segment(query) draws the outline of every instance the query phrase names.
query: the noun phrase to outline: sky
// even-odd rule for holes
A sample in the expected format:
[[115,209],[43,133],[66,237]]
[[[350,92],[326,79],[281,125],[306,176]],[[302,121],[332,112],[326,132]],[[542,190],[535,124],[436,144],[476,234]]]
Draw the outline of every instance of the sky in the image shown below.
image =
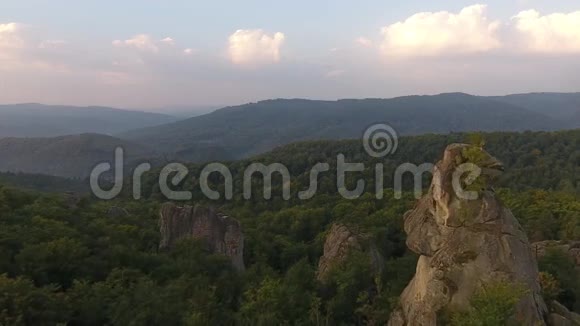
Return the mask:
[[443,0],[439,1],[333,0],[255,1],[99,0],[68,1],[60,0],[0,0],[0,103],[38,102],[47,104],[94,105],[134,108],[153,108],[232,105],[274,98],[338,99],[343,98],[382,98],[415,94],[435,94],[445,92],[464,92],[479,95],[497,95],[538,91],[571,92],[580,91],[580,0],[490,0],[483,2]]

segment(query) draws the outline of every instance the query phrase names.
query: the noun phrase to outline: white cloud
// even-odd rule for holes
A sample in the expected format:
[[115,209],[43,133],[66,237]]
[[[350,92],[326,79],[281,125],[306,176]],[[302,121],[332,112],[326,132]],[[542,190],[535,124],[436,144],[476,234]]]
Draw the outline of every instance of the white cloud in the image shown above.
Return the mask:
[[478,4],[464,8],[457,14],[445,11],[417,13],[403,21],[382,28],[382,34],[384,38],[381,48],[386,55],[393,56],[433,56],[447,54],[465,54],[483,52],[498,48],[502,45],[497,36],[500,23],[496,21],[491,21],[485,16],[486,6]]
[[515,27],[521,38],[525,49],[533,52],[548,53],[576,53],[580,52],[580,11],[572,12],[567,14],[563,13],[557,13],[541,16],[539,12],[535,10],[529,10],[521,12],[512,18],[515,23]]
[[12,49],[19,48],[23,46],[23,41],[19,34],[21,25],[16,23],[8,23],[4,24],[0,24],[0,49]]
[[285,39],[285,34],[278,32],[272,35],[268,35],[262,29],[255,29],[253,30],[238,30],[229,36],[229,45],[228,52],[230,60],[235,64],[275,63],[280,61],[280,49]]
[[183,50],[183,54],[186,55],[192,55],[196,53],[196,50],[191,48],[187,48]]
[[360,37],[355,40],[355,42],[359,45],[365,47],[370,47],[374,44],[373,43],[370,39],[364,37]]
[[174,45],[175,43],[174,39],[171,38],[171,37],[167,37],[159,41],[162,43],[169,45]]
[[25,42],[22,35],[21,30],[22,25],[15,23],[7,23],[5,24],[0,24],[0,70],[12,70],[17,66],[22,65],[22,53],[25,47]]
[[113,41],[113,45],[119,47],[133,47],[143,51],[158,52],[159,50],[157,43],[150,35],[144,34],[139,34],[130,39],[124,40],[125,41],[117,40]]

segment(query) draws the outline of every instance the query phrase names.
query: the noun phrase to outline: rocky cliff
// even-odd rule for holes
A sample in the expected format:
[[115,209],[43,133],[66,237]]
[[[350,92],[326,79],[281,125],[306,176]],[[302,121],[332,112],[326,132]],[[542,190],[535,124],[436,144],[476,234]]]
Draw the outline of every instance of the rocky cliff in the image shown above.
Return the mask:
[[[494,179],[503,169],[499,162],[481,148],[463,144],[453,144],[446,148],[443,159],[436,164],[430,189],[405,216],[405,230],[408,235],[407,246],[420,255],[415,275],[400,297],[400,308],[392,314],[389,325],[395,326],[436,325],[438,316],[444,312],[467,310],[472,295],[480,288],[498,281],[524,285],[527,291],[518,303],[513,318],[523,325],[544,325],[547,308],[540,294],[537,263],[525,233],[513,214],[495,196],[491,185]],[[476,179],[459,178],[456,172],[465,163],[477,164],[483,173]],[[458,184],[477,193],[477,198],[467,199],[457,191],[457,187],[453,185],[454,179],[458,179]]]
[[240,224],[237,220],[219,213],[213,208],[204,207],[199,205],[179,207],[171,203],[167,203],[162,206],[160,213],[160,228],[161,236],[160,249],[170,248],[180,239],[189,237],[203,240],[210,252],[224,255],[230,258],[234,267],[240,271],[244,271],[243,251],[244,239]]
[[550,313],[548,317],[548,326],[580,326],[580,314],[575,313],[570,311],[563,305],[556,301],[552,301],[550,304]]
[[339,224],[333,224],[325,240],[323,256],[320,258],[317,273],[317,280],[324,282],[332,268],[341,264],[347,261],[349,253],[353,250],[365,252],[369,255],[369,259],[375,272],[379,272],[384,266],[384,259],[374,244],[367,242],[365,236],[356,232],[345,225]]

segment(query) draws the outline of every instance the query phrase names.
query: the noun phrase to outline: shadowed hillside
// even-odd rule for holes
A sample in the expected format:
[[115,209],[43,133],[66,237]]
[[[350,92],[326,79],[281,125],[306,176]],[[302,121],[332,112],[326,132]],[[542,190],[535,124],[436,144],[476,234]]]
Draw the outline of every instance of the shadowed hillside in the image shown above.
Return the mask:
[[344,100],[334,101],[288,100],[272,100],[221,109],[209,114],[165,125],[137,130],[121,134],[122,138],[150,145],[170,153],[187,152],[186,159],[190,161],[203,161],[196,156],[205,157],[207,152],[224,152],[229,154],[229,158],[240,158],[267,151],[280,145],[302,140],[360,138],[366,127],[378,123],[388,123],[402,135],[412,135],[428,133],[444,133],[466,131],[511,131],[564,129],[566,124],[543,114],[491,99],[458,93],[452,93],[433,96],[412,96],[389,99]]
[[144,159],[150,160],[156,157],[155,153],[143,146],[108,136],[95,134],[82,134],[49,138],[6,138],[0,139],[0,171],[35,173],[57,176],[85,178],[89,175],[92,168],[97,164],[104,161],[112,162],[116,147],[121,146],[125,151],[125,164]]
[[56,106],[36,104],[16,104],[14,105],[0,105],[0,137],[49,137],[83,133],[90,133],[113,134],[132,129],[152,126],[175,121],[176,118],[162,114],[123,110],[103,107],[88,107]]

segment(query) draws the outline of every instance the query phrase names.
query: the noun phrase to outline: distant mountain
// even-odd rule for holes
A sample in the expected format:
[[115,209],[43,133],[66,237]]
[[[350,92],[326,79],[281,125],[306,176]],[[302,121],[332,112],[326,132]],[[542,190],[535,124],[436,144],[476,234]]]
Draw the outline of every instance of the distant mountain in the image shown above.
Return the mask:
[[0,105],[0,138],[5,137],[49,137],[74,134],[87,133],[114,134],[133,129],[169,123],[177,120],[177,118],[162,114],[116,109],[104,107],[88,107],[56,106],[37,104],[17,104],[13,105]]
[[490,97],[492,99],[518,106],[539,113],[544,114],[559,120],[563,123],[568,123],[570,128],[575,128],[580,127],[580,93],[530,93],[528,94],[516,94],[504,96]]
[[229,159],[236,159],[267,151],[279,145],[303,140],[360,138],[367,127],[377,123],[388,123],[402,135],[472,131],[502,131],[551,130],[567,128],[562,122],[547,115],[494,99],[459,93],[450,93],[433,96],[409,96],[390,99],[374,99],[327,101],[319,101],[296,99],[288,100],[280,99],[224,108],[205,115],[164,125],[136,130],[120,134],[120,138],[142,143],[189,161],[206,161],[208,154]]
[[223,107],[223,106],[208,105],[206,106],[166,106],[164,107],[144,110],[150,112],[162,112],[169,115],[182,119],[189,118],[206,114],[210,113],[214,111]]
[[46,192],[60,193],[71,192],[81,194],[89,193],[89,184],[88,180],[84,180],[67,178],[38,174],[13,173],[9,172],[0,172],[0,188],[3,186],[8,186],[14,188]]
[[142,160],[154,159],[157,154],[143,146],[109,136],[94,134],[80,134],[82,135],[63,136],[51,138],[6,138],[0,139],[0,172],[18,172],[49,175],[73,178],[85,178],[89,176],[92,169],[96,164],[104,161],[113,162],[115,148],[121,146],[125,153],[125,165],[130,165],[135,162]]

